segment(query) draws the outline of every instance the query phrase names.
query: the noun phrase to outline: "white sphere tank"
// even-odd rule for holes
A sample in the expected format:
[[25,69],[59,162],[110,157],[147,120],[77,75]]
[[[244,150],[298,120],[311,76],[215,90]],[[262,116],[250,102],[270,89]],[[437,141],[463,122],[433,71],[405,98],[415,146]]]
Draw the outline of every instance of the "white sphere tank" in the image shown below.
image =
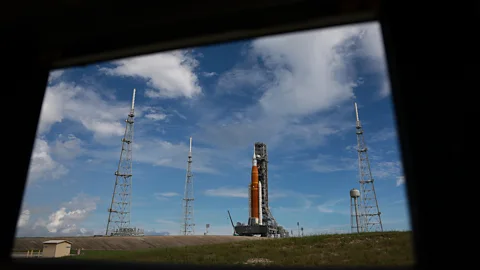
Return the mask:
[[350,190],[350,197],[360,197],[360,191],[357,189],[354,189]]

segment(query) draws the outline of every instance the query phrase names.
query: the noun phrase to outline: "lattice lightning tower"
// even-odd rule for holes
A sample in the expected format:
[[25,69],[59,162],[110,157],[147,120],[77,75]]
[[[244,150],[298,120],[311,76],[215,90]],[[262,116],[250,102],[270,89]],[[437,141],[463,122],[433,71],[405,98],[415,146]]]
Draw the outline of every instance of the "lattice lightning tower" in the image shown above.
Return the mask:
[[357,103],[355,103],[356,123],[357,147],[359,167],[359,178],[362,207],[361,219],[362,223],[361,227],[365,232],[378,231],[383,231],[383,227],[381,219],[381,213],[379,209],[374,186],[374,180],[372,174],[367,152],[368,150],[364,139],[362,126],[359,117]]
[[131,109],[126,120],[126,124],[124,136],[122,139],[122,146],[117,170],[115,173],[116,178],[112,198],[111,205],[107,212],[109,212],[106,231],[106,235],[122,235],[127,234],[130,230],[131,197],[132,179],[132,149],[133,137],[135,96],[136,91],[134,88]]
[[194,235],[194,229],[195,227],[194,220],[193,201],[194,203],[193,188],[193,176],[191,167],[192,161],[192,137],[190,137],[190,144],[188,157],[187,166],[186,178],[184,195],[183,204],[184,217],[181,232],[181,234],[186,235]]

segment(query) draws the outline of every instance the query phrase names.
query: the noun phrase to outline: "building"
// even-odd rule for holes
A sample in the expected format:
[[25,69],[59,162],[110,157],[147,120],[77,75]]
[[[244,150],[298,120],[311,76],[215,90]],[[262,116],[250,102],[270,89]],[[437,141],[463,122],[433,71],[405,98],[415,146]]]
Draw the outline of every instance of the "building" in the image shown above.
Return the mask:
[[43,242],[43,248],[42,257],[48,258],[52,258],[68,256],[70,255],[71,247],[72,243],[68,241],[64,240],[51,240]]

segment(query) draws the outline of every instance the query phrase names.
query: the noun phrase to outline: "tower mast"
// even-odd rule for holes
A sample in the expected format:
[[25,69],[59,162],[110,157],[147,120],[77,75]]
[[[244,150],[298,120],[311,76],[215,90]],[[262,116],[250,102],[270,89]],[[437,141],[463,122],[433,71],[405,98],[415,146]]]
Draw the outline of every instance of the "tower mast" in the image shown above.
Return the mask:
[[135,94],[137,89],[133,89],[133,93],[131,109],[126,120],[126,124],[124,136],[122,139],[122,145],[118,167],[115,173],[116,178],[110,207],[107,212],[109,212],[106,231],[106,235],[125,235],[131,232],[130,224],[131,204],[132,172],[132,152],[133,136],[134,116]]
[[194,218],[193,205],[194,200],[193,191],[193,175],[191,167],[192,161],[192,137],[190,137],[189,153],[188,154],[187,168],[185,186],[185,190],[183,202],[183,206],[184,216],[181,233],[183,235],[194,235],[194,228],[195,226],[193,218]]
[[268,159],[267,144],[260,142],[255,142],[255,155],[257,159],[258,175],[260,185],[261,201],[261,214],[262,224],[267,225],[268,229],[268,236],[276,237],[279,233],[285,233],[278,230],[278,224],[271,211],[269,207],[268,184]]
[[356,102],[355,104],[356,124],[357,146],[359,169],[359,178],[362,207],[362,225],[359,226],[366,232],[379,231],[383,231],[383,226],[381,218],[381,213],[379,209],[378,202],[374,186],[374,179],[372,175],[368,154],[368,150],[366,145],[360,120],[359,121],[358,107]]

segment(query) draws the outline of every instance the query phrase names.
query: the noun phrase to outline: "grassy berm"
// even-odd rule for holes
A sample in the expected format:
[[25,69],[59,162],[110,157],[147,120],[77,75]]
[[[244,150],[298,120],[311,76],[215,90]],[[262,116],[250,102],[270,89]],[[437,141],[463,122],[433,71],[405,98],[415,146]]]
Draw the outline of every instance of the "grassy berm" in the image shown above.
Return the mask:
[[349,265],[386,265],[409,265],[413,264],[411,232],[384,232],[382,233],[345,234],[311,236],[298,238],[268,239],[261,241],[245,241],[232,243],[197,246],[176,247],[131,251],[103,251],[85,250],[83,255],[71,257],[73,259],[94,259],[122,261],[170,263],[207,264],[207,265],[218,264],[228,265],[237,264],[256,264],[288,266]]

